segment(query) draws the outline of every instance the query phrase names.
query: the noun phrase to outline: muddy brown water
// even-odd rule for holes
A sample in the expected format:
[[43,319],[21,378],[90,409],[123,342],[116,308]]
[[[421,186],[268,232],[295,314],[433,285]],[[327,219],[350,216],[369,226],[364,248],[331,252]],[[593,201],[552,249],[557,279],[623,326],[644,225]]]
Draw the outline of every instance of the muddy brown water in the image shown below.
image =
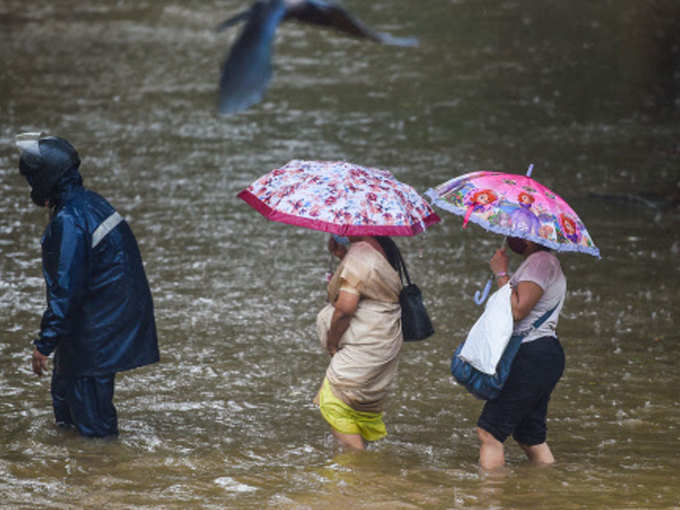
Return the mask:
[[[482,0],[344,2],[358,17],[381,30],[421,37],[418,48],[396,48],[363,43],[292,23],[279,29],[275,51],[275,76],[262,103],[233,118],[214,115],[219,66],[236,32],[214,33],[213,25],[245,5],[239,1],[31,1],[0,0],[0,386],[0,506],[11,508],[364,508],[368,509],[539,508],[679,508],[680,461],[679,348],[680,212],[668,205],[680,179],[677,12],[674,2],[557,2]],[[558,463],[547,470],[530,467],[510,440],[507,470],[495,476],[478,471],[475,423],[482,404],[453,384],[448,371],[451,353],[480,312],[470,298],[488,276],[486,263],[500,239],[473,226],[462,232],[460,219],[441,211],[444,221],[419,238],[398,239],[438,330],[430,340],[404,347],[399,376],[385,413],[389,436],[360,454],[339,450],[311,401],[328,363],[314,335],[314,317],[323,304],[326,260],[323,234],[268,222],[234,196],[258,176],[294,158],[341,159],[388,169],[422,192],[452,176],[483,168],[521,173],[533,162],[535,177],[562,195],[582,217],[602,253],[602,261],[586,255],[560,255],[570,291],[558,326],[568,365],[551,403],[548,438]],[[116,393],[121,432],[117,440],[86,440],[53,427],[47,378],[37,379],[30,371],[30,352],[44,304],[39,247],[46,214],[31,205],[12,144],[14,133],[40,129],[69,138],[82,154],[85,184],[103,194],[126,216],[138,238],[155,299],[162,363],[118,375]],[[636,200],[639,193],[651,194],[652,203]]]

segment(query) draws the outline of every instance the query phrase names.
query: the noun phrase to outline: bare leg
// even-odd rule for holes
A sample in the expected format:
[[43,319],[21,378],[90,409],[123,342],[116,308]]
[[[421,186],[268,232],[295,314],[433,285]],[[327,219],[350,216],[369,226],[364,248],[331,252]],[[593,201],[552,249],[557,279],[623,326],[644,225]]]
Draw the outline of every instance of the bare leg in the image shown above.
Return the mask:
[[549,465],[554,463],[555,461],[551,451],[546,442],[539,444],[530,446],[519,443],[519,444],[524,451],[531,462],[540,465]]
[[344,434],[339,432],[332,428],[331,429],[333,435],[338,439],[340,443],[346,446],[359,450],[365,450],[364,442],[360,434]]
[[480,455],[479,459],[481,467],[486,470],[492,470],[504,466],[504,451],[503,444],[496,439],[492,434],[478,427],[477,430],[478,436],[481,442],[480,449]]

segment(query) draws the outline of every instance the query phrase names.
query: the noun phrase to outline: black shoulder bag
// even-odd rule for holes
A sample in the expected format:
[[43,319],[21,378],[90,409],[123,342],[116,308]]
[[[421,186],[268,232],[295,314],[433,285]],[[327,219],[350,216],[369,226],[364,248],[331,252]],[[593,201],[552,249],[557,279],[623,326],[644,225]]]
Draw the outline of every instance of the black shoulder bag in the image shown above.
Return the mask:
[[[399,297],[402,314],[402,326],[403,336],[405,341],[417,341],[426,339],[434,333],[434,329],[423,302],[421,291],[416,285],[411,282],[405,263],[399,252],[399,274],[403,287]],[[402,270],[408,284],[403,284]]]

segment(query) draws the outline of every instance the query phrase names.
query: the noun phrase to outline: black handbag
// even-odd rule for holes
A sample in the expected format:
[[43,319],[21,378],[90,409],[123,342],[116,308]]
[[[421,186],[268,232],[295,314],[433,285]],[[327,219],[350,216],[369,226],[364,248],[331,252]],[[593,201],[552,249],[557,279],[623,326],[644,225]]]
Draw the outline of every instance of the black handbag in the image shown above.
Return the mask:
[[[399,274],[403,287],[400,293],[399,298],[402,314],[402,328],[403,336],[405,341],[416,341],[423,340],[429,337],[434,333],[434,329],[423,302],[421,290],[411,282],[406,266],[400,253],[399,254]],[[403,281],[402,270],[408,284],[403,285]]]

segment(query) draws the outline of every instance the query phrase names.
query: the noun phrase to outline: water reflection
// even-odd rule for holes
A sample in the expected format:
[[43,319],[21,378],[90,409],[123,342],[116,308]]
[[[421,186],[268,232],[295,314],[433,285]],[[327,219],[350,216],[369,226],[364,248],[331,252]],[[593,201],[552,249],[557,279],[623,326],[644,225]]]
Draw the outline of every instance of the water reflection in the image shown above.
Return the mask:
[[[677,67],[675,2],[503,2],[495,0],[438,2],[426,9],[405,0],[345,4],[381,31],[422,35],[418,50],[360,46],[292,27],[278,34],[275,80],[263,104],[226,122],[214,115],[219,65],[229,41],[211,31],[216,19],[242,8],[242,2],[62,2],[32,1],[30,9],[14,0],[0,4],[0,112],[0,251],[0,389],[1,491],[8,507],[241,508],[514,508],[519,506],[665,508],[678,506],[673,475],[680,467],[674,448],[680,416],[675,361],[680,353],[676,323],[680,212],[673,208],[657,210],[627,202],[591,199],[590,193],[669,193],[678,181]],[[551,470],[530,470],[516,445],[507,445],[508,471],[499,480],[479,474],[474,426],[482,405],[450,382],[449,355],[479,313],[470,298],[487,276],[487,259],[500,241],[472,227],[463,232],[453,215],[421,238],[399,240],[414,278],[423,290],[438,333],[424,343],[406,346],[386,418],[389,436],[362,455],[338,451],[311,401],[327,362],[314,336],[314,318],[324,299],[325,256],[321,234],[269,223],[233,197],[254,178],[293,158],[346,159],[389,169],[421,191],[465,171],[484,169],[522,172],[533,161],[537,179],[561,193],[584,220],[604,256],[601,262],[571,254],[560,257],[570,285],[560,329],[568,365],[551,403],[549,441],[558,462]],[[47,381],[33,378],[27,361],[44,302],[39,247],[45,216],[31,205],[10,144],[16,132],[41,128],[70,138],[82,153],[85,184],[107,196],[126,216],[139,240],[156,305],[162,352],[160,365],[119,375],[116,401],[122,436],[114,442],[87,441],[53,427]]]

